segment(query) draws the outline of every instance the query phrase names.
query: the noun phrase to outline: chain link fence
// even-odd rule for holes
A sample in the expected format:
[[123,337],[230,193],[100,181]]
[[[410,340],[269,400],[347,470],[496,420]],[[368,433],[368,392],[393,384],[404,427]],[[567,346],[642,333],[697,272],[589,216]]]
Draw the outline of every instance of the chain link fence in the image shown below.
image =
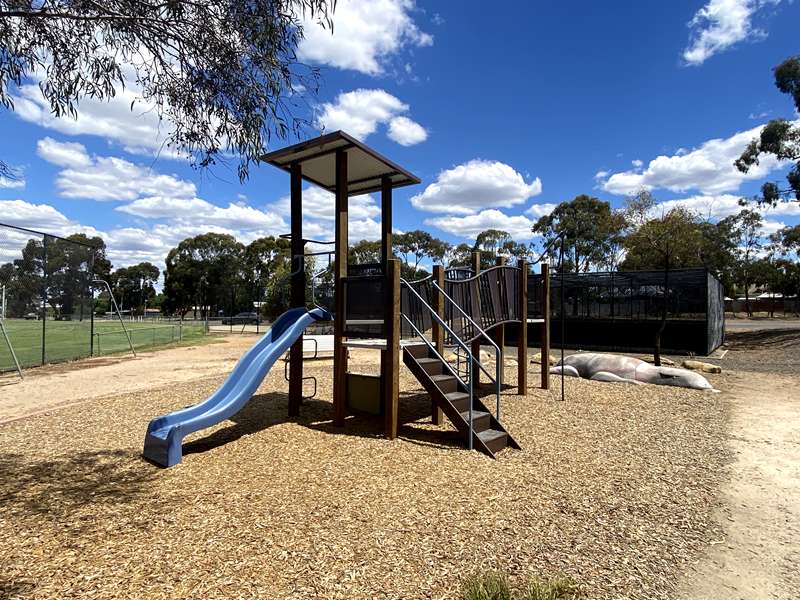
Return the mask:
[[[120,320],[95,318],[93,286],[96,249],[89,244],[15,226],[0,224],[0,317],[8,340],[0,340],[0,372],[16,369],[11,346],[22,368],[67,361],[98,355],[126,351],[130,347]],[[168,343],[202,335],[206,332],[202,324],[126,322],[134,347],[140,348]]]

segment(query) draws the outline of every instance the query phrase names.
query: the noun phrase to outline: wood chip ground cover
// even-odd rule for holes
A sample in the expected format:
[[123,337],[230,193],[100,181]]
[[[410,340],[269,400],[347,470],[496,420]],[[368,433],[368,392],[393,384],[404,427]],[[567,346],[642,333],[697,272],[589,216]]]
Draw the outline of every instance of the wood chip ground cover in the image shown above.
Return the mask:
[[[406,370],[401,372],[401,440],[382,440],[380,422],[353,417],[343,430],[331,426],[331,363],[308,363],[306,371],[319,379],[318,398],[305,402],[300,420],[286,419],[286,386],[281,369],[274,369],[250,404],[232,420],[191,437],[185,445],[183,465],[161,471],[139,458],[145,429],[151,417],[199,401],[221,383],[218,377],[95,400],[0,426],[0,598],[246,597],[291,598],[452,598],[464,577],[478,570],[505,571],[516,585],[534,576],[566,575],[577,581],[586,598],[670,598],[679,573],[715,535],[711,514],[721,466],[728,459],[723,442],[726,407],[723,396],[665,387],[616,385],[568,379],[565,404],[558,401],[558,379],[549,393],[535,388],[536,372],[527,399],[504,391],[502,420],[524,449],[504,451],[498,461],[461,449],[452,427],[430,425],[429,400]],[[515,385],[515,369],[507,369],[506,383]],[[725,374],[713,378],[715,385],[724,387]]]

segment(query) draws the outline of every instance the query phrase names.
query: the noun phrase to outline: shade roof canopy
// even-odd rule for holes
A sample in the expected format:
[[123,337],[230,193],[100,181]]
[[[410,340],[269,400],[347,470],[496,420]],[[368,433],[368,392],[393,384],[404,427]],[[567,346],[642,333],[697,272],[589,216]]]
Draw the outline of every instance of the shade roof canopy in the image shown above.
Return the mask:
[[337,151],[344,150],[348,157],[348,196],[380,191],[383,176],[388,177],[393,188],[420,183],[420,179],[398,165],[387,159],[374,150],[342,131],[337,131],[263,155],[261,160],[289,172],[293,163],[301,163],[302,178],[331,192],[335,192],[336,178],[335,158]]

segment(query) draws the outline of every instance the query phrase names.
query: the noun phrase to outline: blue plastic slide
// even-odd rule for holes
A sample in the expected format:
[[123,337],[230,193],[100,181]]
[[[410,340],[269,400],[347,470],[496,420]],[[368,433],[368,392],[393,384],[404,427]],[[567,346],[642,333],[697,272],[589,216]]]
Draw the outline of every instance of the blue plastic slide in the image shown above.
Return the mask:
[[332,320],[331,314],[320,307],[314,309],[294,308],[282,314],[260,340],[243,355],[221,387],[203,402],[154,419],[149,423],[145,439],[143,457],[164,467],[174,466],[182,461],[182,441],[185,436],[228,419],[242,409],[255,392],[277,359],[285,353],[309,325],[317,321]]

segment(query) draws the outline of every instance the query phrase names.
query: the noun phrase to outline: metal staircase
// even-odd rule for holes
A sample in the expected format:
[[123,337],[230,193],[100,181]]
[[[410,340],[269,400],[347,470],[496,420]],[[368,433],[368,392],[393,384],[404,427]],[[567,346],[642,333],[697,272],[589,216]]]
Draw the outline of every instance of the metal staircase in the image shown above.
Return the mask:
[[401,312],[401,316],[413,332],[419,343],[403,346],[403,361],[442,411],[464,437],[465,444],[470,450],[476,449],[493,458],[506,447],[521,448],[499,421],[500,407],[499,371],[502,367],[498,352],[497,370],[494,381],[497,385],[495,414],[493,414],[475,393],[474,385],[476,370],[480,369],[492,377],[480,363],[479,358],[474,357],[467,342],[463,341],[408,282],[401,279],[401,283],[415,299],[415,307],[428,313],[431,319],[444,329],[453,345],[458,348],[458,354],[464,357],[465,369],[455,368],[439,353],[434,345],[417,326],[408,314]]

